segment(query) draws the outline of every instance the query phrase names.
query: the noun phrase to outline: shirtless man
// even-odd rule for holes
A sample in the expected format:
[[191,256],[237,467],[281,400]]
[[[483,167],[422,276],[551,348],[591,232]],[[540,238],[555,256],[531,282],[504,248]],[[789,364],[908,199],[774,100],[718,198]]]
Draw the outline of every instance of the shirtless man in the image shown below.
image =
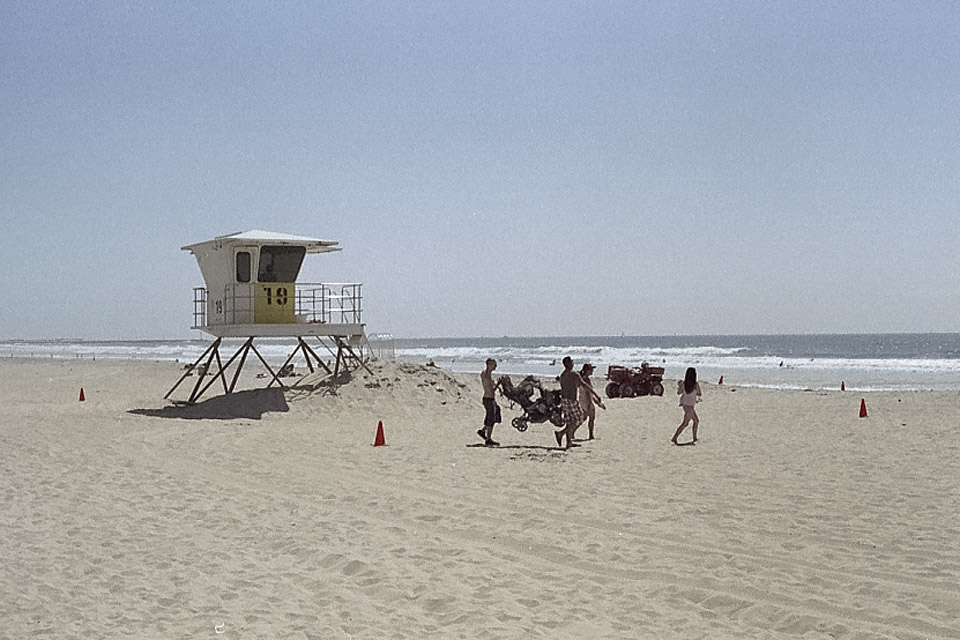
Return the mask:
[[492,439],[492,433],[494,425],[501,422],[501,414],[500,407],[496,404],[495,395],[496,385],[493,379],[492,374],[497,366],[496,360],[489,357],[486,361],[486,366],[480,377],[483,388],[483,398],[482,400],[485,411],[484,427],[478,430],[477,434],[484,440],[484,444],[488,446],[497,446],[500,444]]
[[579,388],[584,384],[579,374],[573,369],[574,365],[573,360],[568,356],[563,359],[564,370],[559,377],[561,389],[561,403],[564,425],[564,429],[554,432],[558,446],[563,447],[563,435],[567,437],[566,449],[576,446],[573,442],[574,433],[586,417],[578,399]]

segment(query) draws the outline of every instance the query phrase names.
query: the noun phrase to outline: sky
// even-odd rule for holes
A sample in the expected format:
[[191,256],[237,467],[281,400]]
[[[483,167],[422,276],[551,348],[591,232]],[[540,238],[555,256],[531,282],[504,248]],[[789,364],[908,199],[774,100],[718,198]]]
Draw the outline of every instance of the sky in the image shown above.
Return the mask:
[[0,289],[0,340],[66,338],[100,340],[205,338],[191,327],[193,288],[204,284],[194,258],[182,246],[254,228],[339,241],[343,252],[306,257],[301,282],[363,282],[366,332],[414,337],[936,332],[960,331],[960,4],[953,1],[887,2],[674,1],[625,2],[344,1],[64,2],[7,0],[0,4]]

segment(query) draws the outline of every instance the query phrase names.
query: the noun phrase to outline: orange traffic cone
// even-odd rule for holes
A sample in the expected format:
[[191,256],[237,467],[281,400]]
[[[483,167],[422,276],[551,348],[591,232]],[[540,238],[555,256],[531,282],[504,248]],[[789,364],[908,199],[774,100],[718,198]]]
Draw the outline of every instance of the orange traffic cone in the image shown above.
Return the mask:
[[386,445],[384,436],[383,425],[382,421],[379,421],[378,424],[377,431],[374,444],[373,446],[384,446]]
[[843,391],[845,391],[845,384],[842,380],[840,390]]
[[859,416],[861,418],[866,418],[868,414],[867,415],[867,410],[864,399],[861,399],[860,411]]
[[81,387],[79,391],[79,401],[81,402],[85,401],[85,396],[83,388]]
[[723,376],[721,375],[718,382],[718,385],[723,385]]

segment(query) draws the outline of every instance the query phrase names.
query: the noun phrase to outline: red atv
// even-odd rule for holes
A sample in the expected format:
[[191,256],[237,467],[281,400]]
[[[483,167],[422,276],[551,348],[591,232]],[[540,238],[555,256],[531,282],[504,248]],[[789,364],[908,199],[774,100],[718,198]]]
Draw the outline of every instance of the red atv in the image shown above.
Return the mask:
[[664,367],[650,367],[645,361],[640,368],[634,368],[612,365],[608,367],[607,379],[609,380],[605,390],[607,397],[612,398],[631,398],[637,396],[653,395],[662,396],[665,391],[662,382]]

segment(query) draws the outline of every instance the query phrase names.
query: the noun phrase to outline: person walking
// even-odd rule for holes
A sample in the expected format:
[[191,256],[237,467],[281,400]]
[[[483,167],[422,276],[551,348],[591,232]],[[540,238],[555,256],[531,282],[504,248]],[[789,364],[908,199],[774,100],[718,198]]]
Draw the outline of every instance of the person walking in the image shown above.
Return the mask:
[[686,370],[685,379],[678,382],[677,392],[680,396],[679,405],[683,408],[684,414],[682,422],[671,439],[672,444],[678,445],[678,438],[692,421],[692,439],[691,444],[696,443],[698,439],[698,432],[699,418],[695,409],[696,403],[700,401],[702,394],[697,378],[696,368],[691,367]]
[[595,436],[595,426],[596,412],[595,405],[599,405],[602,409],[606,408],[600,397],[594,390],[590,377],[596,368],[590,363],[585,363],[582,367],[580,373],[580,377],[583,383],[579,389],[578,401],[585,414],[589,432],[588,439],[593,440]]
[[578,394],[583,382],[579,375],[574,369],[573,359],[568,356],[563,358],[564,370],[559,377],[561,398],[561,405],[564,424],[564,429],[554,432],[558,447],[564,447],[563,442],[564,435],[566,435],[566,449],[576,446],[573,441],[575,431],[582,423],[586,416],[578,400]]
[[495,359],[489,357],[486,361],[485,369],[481,372],[480,377],[483,389],[483,394],[482,401],[485,411],[484,426],[476,432],[483,439],[486,446],[497,446],[500,444],[492,439],[493,426],[501,422],[501,411],[495,399],[496,384],[493,379],[492,374],[497,367],[497,363]]

